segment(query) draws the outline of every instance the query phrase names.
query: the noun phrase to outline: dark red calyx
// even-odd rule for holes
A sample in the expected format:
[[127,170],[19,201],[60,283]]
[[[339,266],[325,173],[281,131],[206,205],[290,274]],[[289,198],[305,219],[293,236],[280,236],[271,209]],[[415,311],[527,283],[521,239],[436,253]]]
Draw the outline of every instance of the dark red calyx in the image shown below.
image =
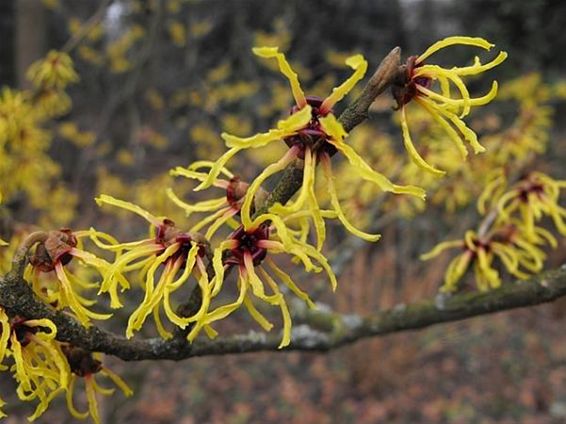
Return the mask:
[[102,368],[102,363],[93,357],[92,353],[81,348],[69,345],[63,345],[62,350],[66,357],[72,372],[76,375],[83,377],[98,373]]
[[33,267],[43,272],[48,272],[53,271],[57,263],[64,265],[68,264],[72,259],[70,252],[73,248],[77,246],[77,239],[69,228],[49,232],[45,241],[38,244],[33,254],[30,258],[30,262]]
[[535,194],[540,197],[544,192],[544,185],[535,177],[531,175],[527,175],[524,179],[519,186],[519,197],[522,202],[528,203],[529,199],[529,194]]
[[267,250],[258,246],[259,241],[269,239],[269,225],[262,225],[255,230],[246,232],[242,226],[235,230],[227,239],[237,240],[237,246],[230,250],[231,255],[225,259],[225,264],[238,265],[244,265],[244,254],[250,254],[253,260],[253,264],[256,266],[260,264],[266,256]]
[[490,242],[491,241],[481,240],[476,238],[472,240],[472,244],[477,248],[475,249],[481,249],[487,252],[491,249]]
[[405,65],[405,71],[402,76],[396,80],[392,86],[392,94],[397,104],[393,109],[398,110],[406,104],[410,102],[414,97],[418,95],[417,84],[428,89],[432,84],[432,79],[422,76],[415,77],[415,69],[416,69],[423,65],[422,63],[416,64],[417,56],[409,56]]
[[[314,150],[323,150],[332,156],[336,153],[336,149],[330,144],[326,142],[328,137],[321,127],[319,118],[326,116],[333,111],[332,110],[322,113],[320,108],[323,102],[322,98],[315,96],[306,96],[307,104],[312,107],[312,118],[305,128],[298,131],[295,135],[284,138],[285,143],[290,147],[298,146],[300,148],[298,156],[300,159],[304,159],[305,150],[308,146]],[[299,109],[296,105],[291,108],[290,114],[296,113]]]
[[226,190],[226,198],[229,205],[234,209],[239,210],[241,207],[241,201],[245,195],[249,186],[249,184],[241,181],[240,177],[236,176],[232,177]]
[[[30,336],[37,333],[38,329],[37,327],[29,327],[24,324],[26,320],[22,317],[16,316],[11,321],[10,325],[12,334],[15,334],[18,341],[22,347],[26,346],[32,341]],[[10,348],[11,343],[9,343]]]
[[[195,241],[192,235],[177,228],[172,220],[166,218],[157,228],[155,239],[155,242],[163,246],[164,250],[157,253],[159,255],[168,247],[176,243],[180,244],[180,248],[168,259],[175,260],[179,257],[186,257],[192,246],[191,242]],[[206,254],[205,247],[201,245],[198,252],[198,256],[202,257]]]

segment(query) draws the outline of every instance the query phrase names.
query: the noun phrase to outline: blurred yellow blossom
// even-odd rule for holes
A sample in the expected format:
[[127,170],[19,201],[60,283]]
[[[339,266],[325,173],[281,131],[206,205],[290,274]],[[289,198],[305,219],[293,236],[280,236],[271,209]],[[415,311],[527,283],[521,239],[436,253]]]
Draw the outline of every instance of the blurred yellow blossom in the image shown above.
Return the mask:
[[53,88],[60,89],[64,88],[71,83],[77,82],[79,78],[73,67],[72,60],[68,54],[60,51],[51,50],[45,58],[33,63],[27,71],[27,77],[36,87]]
[[175,46],[180,47],[185,47],[187,39],[187,35],[185,27],[181,22],[176,21],[172,21],[168,23],[167,28],[169,35]]
[[59,124],[58,128],[58,132],[60,136],[70,141],[78,147],[84,148],[89,146],[93,144],[96,139],[96,134],[91,131],[81,131],[75,122],[66,121]]

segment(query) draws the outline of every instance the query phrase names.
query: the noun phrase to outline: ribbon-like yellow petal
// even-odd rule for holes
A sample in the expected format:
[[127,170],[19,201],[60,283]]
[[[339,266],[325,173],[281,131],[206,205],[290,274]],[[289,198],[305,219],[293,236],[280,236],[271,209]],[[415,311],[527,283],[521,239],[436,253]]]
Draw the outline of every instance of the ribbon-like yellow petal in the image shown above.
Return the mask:
[[325,99],[321,105],[320,110],[322,114],[328,113],[334,106],[338,102],[343,99],[346,94],[350,92],[357,83],[360,80],[364,77],[367,70],[368,64],[364,57],[359,54],[346,58],[346,65],[354,69],[354,73],[344,82],[340,86],[333,88],[332,93]]
[[421,63],[430,56],[440,50],[447,47],[455,45],[466,45],[478,47],[482,48],[486,50],[489,50],[495,45],[482,38],[477,37],[459,36],[452,36],[436,42],[429,47],[426,51],[417,57],[416,64]]
[[299,82],[297,74],[293,70],[286,59],[284,54],[279,52],[278,47],[254,47],[252,50],[255,55],[265,58],[274,58],[277,60],[280,71],[289,81],[294,98],[298,107],[302,108],[307,104],[305,96]]

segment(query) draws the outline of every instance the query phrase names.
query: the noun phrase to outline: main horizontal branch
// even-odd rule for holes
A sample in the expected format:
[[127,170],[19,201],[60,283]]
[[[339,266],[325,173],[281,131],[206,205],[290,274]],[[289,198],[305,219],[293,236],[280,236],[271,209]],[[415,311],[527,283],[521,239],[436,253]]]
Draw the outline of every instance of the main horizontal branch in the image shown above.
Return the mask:
[[10,314],[24,316],[28,318],[47,318],[53,321],[58,329],[57,339],[63,342],[69,342],[86,350],[114,355],[126,361],[149,360],[180,360],[198,356],[232,354],[265,351],[327,351],[366,338],[422,328],[441,323],[451,322],[502,311],[550,302],[566,295],[566,266],[556,270],[544,272],[528,281],[518,281],[489,292],[460,294],[438,300],[429,300],[407,305],[400,305],[390,310],[377,312],[366,317],[354,315],[344,315],[322,310],[312,310],[304,313],[295,320],[303,323],[294,326],[290,347],[279,350],[280,334],[251,333],[229,337],[222,337],[209,341],[197,341],[191,344],[185,340],[176,338],[168,341],[157,338],[141,340],[128,340],[96,327],[85,328],[68,314],[54,310],[37,299],[28,284],[13,272],[0,280],[0,302]]

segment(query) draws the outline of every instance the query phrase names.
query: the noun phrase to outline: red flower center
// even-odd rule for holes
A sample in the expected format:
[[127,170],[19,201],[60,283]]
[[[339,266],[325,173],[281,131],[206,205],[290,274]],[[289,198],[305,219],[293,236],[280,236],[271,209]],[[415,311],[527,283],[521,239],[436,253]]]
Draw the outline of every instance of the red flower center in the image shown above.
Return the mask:
[[428,89],[432,85],[432,81],[430,78],[423,76],[415,76],[415,70],[424,64],[422,63],[416,64],[417,56],[410,56],[406,61],[404,78],[392,85],[392,94],[397,103],[396,111],[412,100],[415,96],[419,95],[417,88],[417,84]]
[[[192,238],[190,234],[184,232],[177,228],[172,220],[166,218],[157,228],[155,239],[156,244],[160,244],[164,247],[163,251],[158,252],[157,255],[162,254],[165,249],[176,243],[180,245],[179,249],[166,260],[170,260],[174,261],[181,257],[186,259],[188,253],[192,246],[191,242]],[[202,246],[199,250],[198,255],[202,258],[205,254],[205,250]]]
[[76,375],[83,377],[98,373],[102,368],[101,362],[93,357],[92,353],[80,348],[68,345],[63,345],[62,349],[68,361],[71,371]]
[[[30,336],[38,332],[38,327],[29,327],[24,324],[26,320],[19,317],[15,317],[11,323],[11,332],[16,335],[16,339],[20,344],[23,347],[27,346],[31,341]],[[9,346],[12,344],[9,342]]]
[[[285,143],[290,147],[298,146],[300,149],[298,156],[300,159],[304,159],[305,149],[308,147],[313,150],[322,150],[326,152],[331,156],[336,153],[335,147],[326,142],[328,136],[322,128],[320,123],[319,118],[327,115],[333,111],[322,112],[320,108],[323,102],[322,98],[315,96],[306,96],[306,103],[312,107],[312,117],[307,126],[297,132],[297,134],[284,138]],[[299,109],[296,105],[291,108],[290,114],[296,113]]]
[[78,243],[77,239],[70,229],[65,228],[57,231],[50,231],[45,241],[37,245],[36,249],[30,260],[31,265],[42,272],[48,272],[53,271],[57,263],[64,265],[68,264],[74,257],[69,253]]
[[242,225],[232,233],[228,238],[229,239],[236,240],[236,246],[230,250],[231,255],[225,259],[224,263],[232,265],[244,265],[244,254],[250,254],[253,260],[254,265],[259,265],[266,256],[267,250],[258,246],[258,242],[260,241],[269,239],[269,225],[260,225],[257,229],[250,231],[245,231]]

